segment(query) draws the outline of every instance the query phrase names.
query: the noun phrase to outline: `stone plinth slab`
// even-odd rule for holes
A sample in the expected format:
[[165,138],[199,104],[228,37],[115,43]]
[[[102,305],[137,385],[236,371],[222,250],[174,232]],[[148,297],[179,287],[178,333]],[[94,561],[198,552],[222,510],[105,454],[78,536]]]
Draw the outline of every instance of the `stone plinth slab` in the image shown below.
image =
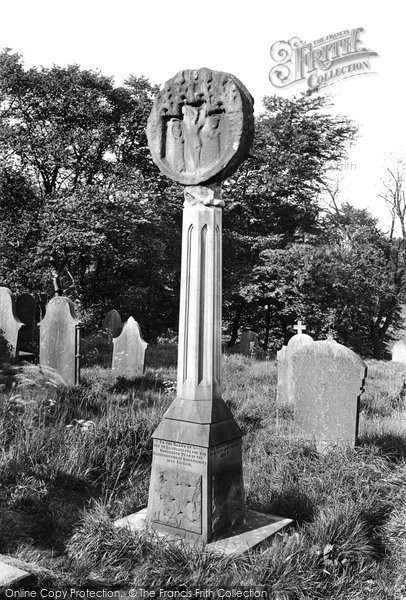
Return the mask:
[[31,575],[30,574],[18,568],[0,561],[0,589],[27,578]]
[[207,551],[219,553],[231,556],[238,556],[250,550],[276,533],[294,521],[292,519],[250,511],[246,511],[246,519],[244,523],[235,529],[229,537],[209,543],[205,548]]
[[[234,529],[229,537],[212,542],[202,547],[206,551],[231,556],[238,556],[250,550],[276,533],[291,523],[292,519],[250,511],[246,511],[246,518],[244,523]],[[147,509],[145,508],[136,513],[117,520],[114,523],[116,527],[125,527],[134,532],[145,530],[147,527],[146,519],[147,515]],[[179,541],[193,543],[182,536],[171,535],[156,531],[155,532],[158,536],[175,542]]]

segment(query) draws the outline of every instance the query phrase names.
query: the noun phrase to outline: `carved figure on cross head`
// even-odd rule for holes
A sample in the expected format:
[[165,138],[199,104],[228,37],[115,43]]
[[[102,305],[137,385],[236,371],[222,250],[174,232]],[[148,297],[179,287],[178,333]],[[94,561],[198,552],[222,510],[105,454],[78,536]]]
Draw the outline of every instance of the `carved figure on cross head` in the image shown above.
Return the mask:
[[198,169],[200,165],[202,145],[203,145],[203,140],[201,136],[201,131],[204,125],[206,118],[206,107],[205,103],[198,105],[192,105],[185,102],[182,108],[182,110],[185,134],[185,159],[188,169]]
[[158,93],[148,120],[147,132],[148,142],[154,161],[165,175],[185,185],[197,185],[204,182],[219,183],[235,171],[240,163],[246,158],[253,138],[253,123],[252,98],[244,86],[232,75],[203,68],[196,70],[187,70],[181,71],[165,84],[164,89]]

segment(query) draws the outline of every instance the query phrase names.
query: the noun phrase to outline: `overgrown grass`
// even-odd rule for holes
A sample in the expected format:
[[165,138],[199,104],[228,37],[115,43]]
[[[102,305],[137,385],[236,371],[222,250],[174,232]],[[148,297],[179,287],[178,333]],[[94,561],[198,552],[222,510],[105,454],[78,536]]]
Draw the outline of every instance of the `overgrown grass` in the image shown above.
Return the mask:
[[249,554],[234,560],[192,550],[188,545],[174,547],[147,534],[134,534],[114,527],[113,520],[146,506],[152,450],[151,435],[175,395],[176,361],[173,344],[163,348],[150,348],[144,377],[134,380],[114,379],[110,370],[96,366],[84,370],[80,388],[61,388],[49,372],[41,374],[31,367],[17,373],[14,369],[2,370],[0,401],[0,553],[8,553],[35,564],[36,576],[33,589],[88,585],[94,587],[158,586],[167,588],[251,585],[266,585],[271,598],[288,600],[325,598],[371,600],[406,596],[406,432],[405,371],[401,365],[371,361],[360,419],[360,443],[355,449],[331,449],[319,454],[311,444],[291,440],[285,434],[292,414],[275,410],[276,368],[274,361],[258,361],[235,354],[224,356],[224,396],[245,434],[243,444],[244,480],[247,506],[255,510],[294,518],[294,525]]

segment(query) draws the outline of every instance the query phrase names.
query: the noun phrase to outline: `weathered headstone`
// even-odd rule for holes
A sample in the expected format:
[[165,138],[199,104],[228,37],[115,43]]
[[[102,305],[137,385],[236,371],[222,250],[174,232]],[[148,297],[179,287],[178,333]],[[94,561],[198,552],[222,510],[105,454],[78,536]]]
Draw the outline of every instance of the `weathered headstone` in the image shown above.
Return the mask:
[[255,354],[258,349],[258,335],[254,332],[249,330],[242,332],[239,344],[239,349],[240,353],[246,356],[251,356],[255,355]]
[[[177,396],[154,433],[153,457],[146,525],[161,534],[193,540],[199,544],[205,544],[223,536],[227,536],[244,521],[245,513],[242,472],[241,431],[221,395],[221,260],[222,199],[220,182],[233,173],[247,156],[252,142],[254,126],[252,98],[241,82],[232,75],[205,69],[180,71],[157,95],[148,121],[147,134],[152,157],[162,172],[172,179],[186,185],[183,219],[181,291],[179,325]],[[253,525],[257,535],[243,537],[242,546],[245,551],[268,536],[270,529]],[[142,515],[138,513],[132,521],[135,527],[140,523]],[[276,528],[285,527],[287,519]]]
[[292,357],[302,347],[313,343],[313,339],[308,335],[301,332],[307,328],[299,321],[294,327],[298,333],[291,337],[287,345],[282,348],[277,354],[277,374],[278,378],[277,385],[277,405],[288,404],[293,404],[294,400],[294,384],[292,366]]
[[141,377],[144,371],[145,357],[145,352],[148,344],[143,340],[140,327],[133,317],[130,317],[125,323],[119,336],[113,339],[113,349],[112,370],[115,375],[130,378],[137,377]]
[[0,287],[0,361],[12,360],[16,358],[17,352],[18,334],[22,324],[17,315],[14,296],[8,288],[4,287]]
[[316,443],[318,450],[330,445],[345,445],[354,446],[358,432],[359,398],[363,390],[363,386],[366,378],[366,365],[356,353],[342,345],[332,340],[323,340],[304,345],[293,354],[292,359],[294,390],[294,419],[298,434],[302,437]]
[[54,368],[60,375],[63,379],[65,384],[73,386],[79,384],[80,372],[80,322],[76,317],[73,303],[69,298],[62,296],[56,296],[48,302],[45,315],[40,324],[40,365]]
[[406,341],[402,340],[400,340],[394,343],[392,350],[392,361],[406,363]]
[[122,330],[123,326],[121,317],[117,310],[114,309],[109,311],[103,321],[102,328],[107,334],[110,340],[119,336]]
[[19,331],[18,340],[18,351],[20,356],[26,357],[27,353],[32,354],[32,344],[35,336],[37,304],[33,295],[28,293],[22,293],[17,296],[16,303],[16,311],[19,319],[23,325]]
[[277,351],[277,392],[276,396],[277,404],[279,405],[287,403],[287,368],[288,364],[286,356],[287,346],[284,345],[281,349]]

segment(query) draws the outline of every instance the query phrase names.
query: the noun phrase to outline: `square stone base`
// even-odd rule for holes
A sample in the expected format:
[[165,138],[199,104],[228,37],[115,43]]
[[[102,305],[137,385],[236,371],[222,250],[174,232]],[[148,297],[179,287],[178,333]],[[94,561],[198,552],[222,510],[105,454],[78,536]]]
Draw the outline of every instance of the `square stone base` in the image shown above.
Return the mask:
[[[229,537],[212,542],[205,546],[204,550],[230,556],[238,556],[248,551],[267,539],[277,532],[291,523],[292,519],[259,513],[247,510],[245,522],[235,528]],[[146,529],[146,525],[147,507],[135,513],[115,521],[115,526],[120,527],[126,527],[133,531],[141,531]],[[176,542],[183,542],[189,544],[194,547],[199,547],[204,548],[200,544],[183,538],[179,536],[166,535],[158,531],[154,531],[159,537]]]

